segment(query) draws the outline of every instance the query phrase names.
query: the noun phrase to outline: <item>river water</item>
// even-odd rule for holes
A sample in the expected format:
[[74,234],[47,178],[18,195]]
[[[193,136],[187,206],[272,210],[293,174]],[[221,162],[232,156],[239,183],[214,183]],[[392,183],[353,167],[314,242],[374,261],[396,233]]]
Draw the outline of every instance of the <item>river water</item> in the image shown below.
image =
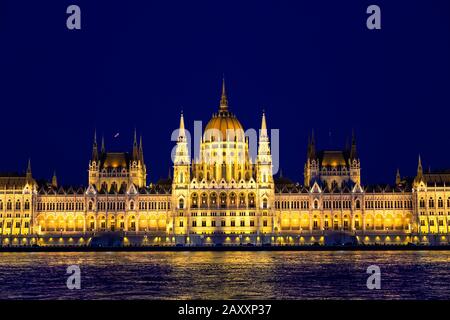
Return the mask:
[[[0,253],[0,299],[390,299],[450,299],[450,251],[412,251],[356,252],[352,251],[338,252],[267,252],[111,252],[43,253]],[[369,265],[377,265],[381,271],[381,290],[367,290],[366,280],[370,275],[366,272]],[[78,265],[81,273],[81,289],[68,290],[66,283],[69,276],[66,272],[69,265]]]

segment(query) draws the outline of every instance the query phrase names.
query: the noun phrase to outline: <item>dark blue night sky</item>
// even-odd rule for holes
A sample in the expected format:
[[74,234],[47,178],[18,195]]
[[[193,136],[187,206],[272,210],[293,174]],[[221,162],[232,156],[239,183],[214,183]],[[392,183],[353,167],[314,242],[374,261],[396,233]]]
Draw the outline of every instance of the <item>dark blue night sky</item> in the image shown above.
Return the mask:
[[[403,175],[414,175],[419,152],[427,169],[450,168],[449,132],[450,80],[450,1],[445,1],[203,1],[34,1],[0,0],[0,76],[1,144],[0,171],[24,171],[28,157],[32,158],[33,174],[36,178],[50,178],[54,169],[61,184],[86,184],[94,129],[104,134],[108,150],[131,150],[133,130],[143,135],[145,156],[150,182],[166,176],[171,163],[170,154],[173,144],[169,136],[178,125],[180,109],[184,110],[188,128],[192,128],[194,120],[208,121],[219,104],[221,77],[225,74],[230,107],[246,128],[259,128],[262,108],[266,110],[269,128],[280,128],[281,151],[280,160],[284,175],[301,182],[308,135],[314,128],[318,148],[344,148],[346,138],[355,129],[362,166],[363,183],[393,182],[397,166]],[[366,28],[366,7],[377,3],[382,9],[382,30],[372,32]],[[80,5],[82,12],[82,31],[66,30],[66,7],[71,4]]]

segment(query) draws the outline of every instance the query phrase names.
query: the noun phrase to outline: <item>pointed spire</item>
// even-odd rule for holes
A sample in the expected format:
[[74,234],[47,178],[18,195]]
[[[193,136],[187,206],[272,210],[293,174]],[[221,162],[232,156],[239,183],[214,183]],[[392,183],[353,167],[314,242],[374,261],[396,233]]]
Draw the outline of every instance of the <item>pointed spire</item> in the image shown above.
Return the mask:
[[101,144],[101,153],[104,154],[106,152],[105,147],[104,135],[102,135]]
[[181,111],[180,118],[179,132],[178,137],[178,141],[183,140],[185,140],[186,136],[185,131],[185,127],[184,120],[183,111]]
[[260,135],[260,141],[268,141],[268,137],[267,126],[266,121],[265,112],[263,109],[262,116],[261,124]]
[[93,142],[96,147],[97,145],[97,136],[96,129],[94,129],[94,142]]
[[397,169],[396,176],[396,182],[395,180],[396,185],[402,184],[401,183],[401,177],[399,169]]
[[94,131],[94,136],[93,147],[91,160],[94,161],[98,161],[98,152],[97,139],[96,128]]
[[358,157],[356,146],[356,136],[354,130],[352,130],[352,142],[350,154],[350,159],[357,159]]
[[140,160],[143,165],[144,161],[143,146],[142,134],[140,137],[139,148],[139,154]]
[[186,135],[185,129],[183,112],[181,112],[180,118],[180,122],[178,136],[177,144],[175,153],[174,164],[177,165],[185,165],[190,163]]
[[225,82],[225,80],[223,76],[222,87],[222,91],[220,103],[220,111],[228,111],[228,101],[226,93]]
[[418,162],[418,166],[417,173],[419,177],[419,175],[422,176],[423,174],[423,170],[422,166],[421,157],[419,153]]
[[316,153],[315,140],[315,136],[314,129],[312,129],[311,134],[311,136],[308,154],[309,159],[312,159],[310,160],[316,159]]
[[57,180],[56,171],[53,172],[53,173],[51,185],[53,186],[51,187],[57,188],[58,185]]
[[31,180],[32,178],[31,162],[31,160],[29,157],[28,162],[26,173],[26,176],[27,180]]
[[419,153],[418,161],[418,165],[416,178],[414,179],[414,183],[415,185],[419,185],[423,180],[423,170],[422,166],[421,157]]
[[137,161],[139,158],[139,154],[137,140],[137,132],[135,127],[134,132],[133,149],[133,160]]

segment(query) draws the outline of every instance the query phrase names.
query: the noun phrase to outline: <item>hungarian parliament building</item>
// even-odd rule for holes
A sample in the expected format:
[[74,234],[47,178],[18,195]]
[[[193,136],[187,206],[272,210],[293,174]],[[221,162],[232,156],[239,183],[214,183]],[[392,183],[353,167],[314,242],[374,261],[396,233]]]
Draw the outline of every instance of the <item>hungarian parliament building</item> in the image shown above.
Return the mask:
[[25,174],[0,174],[0,241],[3,246],[87,246],[100,243],[136,246],[259,245],[319,245],[352,243],[365,244],[448,244],[450,236],[450,172],[424,172],[419,156],[416,177],[402,178],[398,172],[393,185],[365,186],[361,180],[361,166],[354,135],[346,150],[317,150],[314,134],[310,136],[307,147],[303,184],[295,183],[285,177],[272,174],[272,155],[265,113],[262,117],[255,160],[250,158],[249,141],[239,120],[229,109],[227,97],[223,84],[219,108],[204,129],[198,157],[190,157],[184,120],[181,114],[177,140],[173,160],[173,170],[168,178],[148,185],[142,140],[138,141],[135,133],[131,152],[107,152],[103,138],[99,147],[95,134],[88,170],[88,184],[82,188],[59,186],[55,175],[50,181],[42,182],[33,179],[30,161]]

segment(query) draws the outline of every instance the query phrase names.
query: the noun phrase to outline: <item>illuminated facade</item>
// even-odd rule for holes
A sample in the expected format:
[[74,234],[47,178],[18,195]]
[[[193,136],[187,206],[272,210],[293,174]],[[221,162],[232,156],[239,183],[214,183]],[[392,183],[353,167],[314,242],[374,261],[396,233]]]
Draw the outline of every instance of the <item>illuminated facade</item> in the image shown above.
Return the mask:
[[192,245],[289,244],[378,243],[449,243],[450,229],[450,172],[423,173],[420,157],[416,178],[403,180],[398,172],[394,185],[366,186],[361,183],[361,167],[354,134],[351,143],[345,150],[316,150],[316,141],[313,133],[308,142],[303,186],[284,177],[272,175],[272,157],[265,113],[262,114],[256,158],[251,160],[248,139],[240,122],[229,109],[224,84],[219,109],[208,123],[201,138],[199,153],[195,159],[190,156],[183,114],[181,114],[173,166],[173,177],[148,186],[142,139],[138,142],[135,132],[131,153],[107,153],[103,139],[99,151],[96,134],[88,170],[88,185],[84,188],[60,188],[55,175],[49,183],[38,182],[33,179],[30,162],[25,175],[0,175],[0,236],[2,245],[86,245],[105,235],[116,235],[124,245]]

